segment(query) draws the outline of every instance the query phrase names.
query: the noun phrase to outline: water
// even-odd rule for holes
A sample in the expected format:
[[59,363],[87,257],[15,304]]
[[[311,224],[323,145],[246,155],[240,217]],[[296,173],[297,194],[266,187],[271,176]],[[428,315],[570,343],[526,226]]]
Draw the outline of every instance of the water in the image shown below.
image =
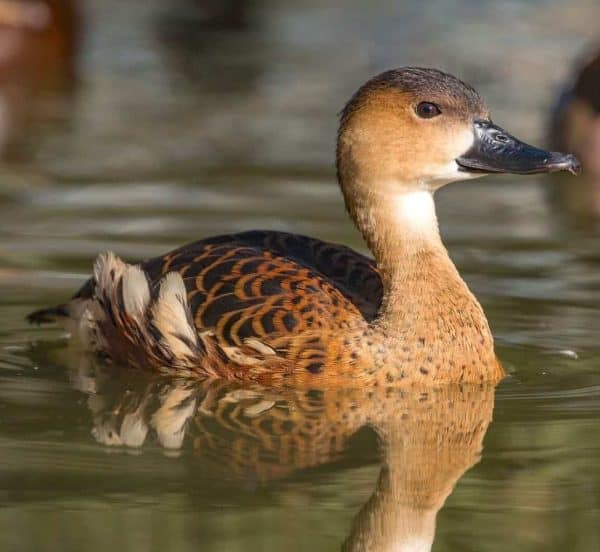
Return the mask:
[[1,172],[0,199],[0,545],[3,550],[149,550],[289,550],[384,549],[384,538],[427,544],[436,518],[434,550],[594,550],[600,548],[600,375],[598,329],[600,297],[600,235],[596,223],[583,224],[559,203],[549,201],[550,178],[492,178],[455,185],[439,194],[438,205],[444,238],[460,270],[485,307],[508,378],[495,390],[457,390],[369,396],[367,390],[298,392],[216,385],[211,387],[111,371],[71,352],[59,329],[28,327],[22,318],[30,309],[64,299],[83,281],[97,252],[110,248],[126,258],[144,258],[204,235],[261,227],[306,233],[364,248],[344,212],[331,169],[336,110],[358,84],[381,68],[402,64],[438,65],[458,73],[483,91],[498,122],[531,142],[544,140],[546,113],[571,61],[597,31],[598,7],[590,0],[574,6],[548,0],[524,3],[436,2],[376,2],[367,10],[360,1],[341,4],[253,2],[243,26],[220,32],[209,26],[183,26],[178,12],[157,1],[126,5],[112,0],[86,3],[87,29],[79,61],[80,77],[73,98],[47,104],[45,116],[34,122]]

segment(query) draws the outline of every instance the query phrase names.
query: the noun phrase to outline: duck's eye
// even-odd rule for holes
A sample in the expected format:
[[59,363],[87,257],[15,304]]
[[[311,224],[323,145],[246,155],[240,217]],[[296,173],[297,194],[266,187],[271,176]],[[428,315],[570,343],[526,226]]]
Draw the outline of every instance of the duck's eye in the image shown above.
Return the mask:
[[419,117],[427,119],[435,117],[441,114],[441,110],[436,104],[429,102],[420,102],[416,108],[416,112]]

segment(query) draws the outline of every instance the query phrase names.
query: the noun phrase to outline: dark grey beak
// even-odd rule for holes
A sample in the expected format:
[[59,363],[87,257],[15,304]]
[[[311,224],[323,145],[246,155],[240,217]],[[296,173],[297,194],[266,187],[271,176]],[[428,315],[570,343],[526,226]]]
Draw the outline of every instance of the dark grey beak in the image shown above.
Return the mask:
[[475,140],[470,149],[456,160],[461,170],[468,172],[529,174],[556,172],[565,170],[577,176],[581,171],[581,165],[574,155],[547,151],[524,143],[489,121],[477,120],[474,123],[474,130]]

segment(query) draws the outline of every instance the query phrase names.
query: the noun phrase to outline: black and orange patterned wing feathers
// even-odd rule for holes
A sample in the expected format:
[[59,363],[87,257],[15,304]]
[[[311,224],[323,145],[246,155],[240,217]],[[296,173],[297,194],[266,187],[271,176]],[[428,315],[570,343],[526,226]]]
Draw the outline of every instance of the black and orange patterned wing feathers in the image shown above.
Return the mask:
[[156,288],[165,274],[175,271],[182,275],[188,295],[188,300],[196,328],[200,331],[212,329],[220,342],[240,346],[248,339],[296,334],[310,330],[321,330],[351,327],[357,319],[369,321],[374,317],[381,301],[381,282],[373,261],[341,245],[327,243],[316,239],[278,232],[256,231],[207,239],[184,246],[164,256],[147,261],[142,267],[149,277],[152,287]]

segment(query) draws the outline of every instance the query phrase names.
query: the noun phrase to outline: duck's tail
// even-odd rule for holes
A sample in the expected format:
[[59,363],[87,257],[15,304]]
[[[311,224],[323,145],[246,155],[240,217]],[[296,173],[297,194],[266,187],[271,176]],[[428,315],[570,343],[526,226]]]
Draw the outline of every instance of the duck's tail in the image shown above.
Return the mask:
[[94,275],[68,303],[35,311],[27,316],[29,322],[39,324],[56,322],[65,327],[85,349],[101,354],[119,363],[181,375],[197,375],[234,378],[251,366],[256,376],[265,371],[282,369],[276,353],[261,343],[255,344],[251,341],[241,346],[229,346],[219,343],[214,333],[209,330],[197,332],[188,304],[186,288],[181,275],[177,272],[167,273],[151,290],[146,273],[141,266],[127,264],[110,252],[99,255],[94,266]]
[[69,317],[67,304],[61,304],[56,306],[37,310],[30,313],[25,317],[30,324],[35,324],[40,325],[44,324],[55,323],[62,319]]
[[68,302],[54,306],[40,309],[27,314],[26,319],[29,323],[38,325],[55,323],[70,328],[72,322],[80,319],[89,301],[93,299],[96,285],[94,278],[89,278],[79,290]]
[[92,285],[88,284],[68,303],[32,313],[28,319],[34,322],[57,322],[66,327],[84,348],[104,355],[121,363],[147,368],[165,368],[176,369],[180,372],[198,366],[207,353],[206,348],[194,326],[188,306],[186,289],[181,275],[176,272],[169,273],[159,282],[153,298],[145,271],[138,265],[127,264],[110,252],[98,256],[94,266]]

